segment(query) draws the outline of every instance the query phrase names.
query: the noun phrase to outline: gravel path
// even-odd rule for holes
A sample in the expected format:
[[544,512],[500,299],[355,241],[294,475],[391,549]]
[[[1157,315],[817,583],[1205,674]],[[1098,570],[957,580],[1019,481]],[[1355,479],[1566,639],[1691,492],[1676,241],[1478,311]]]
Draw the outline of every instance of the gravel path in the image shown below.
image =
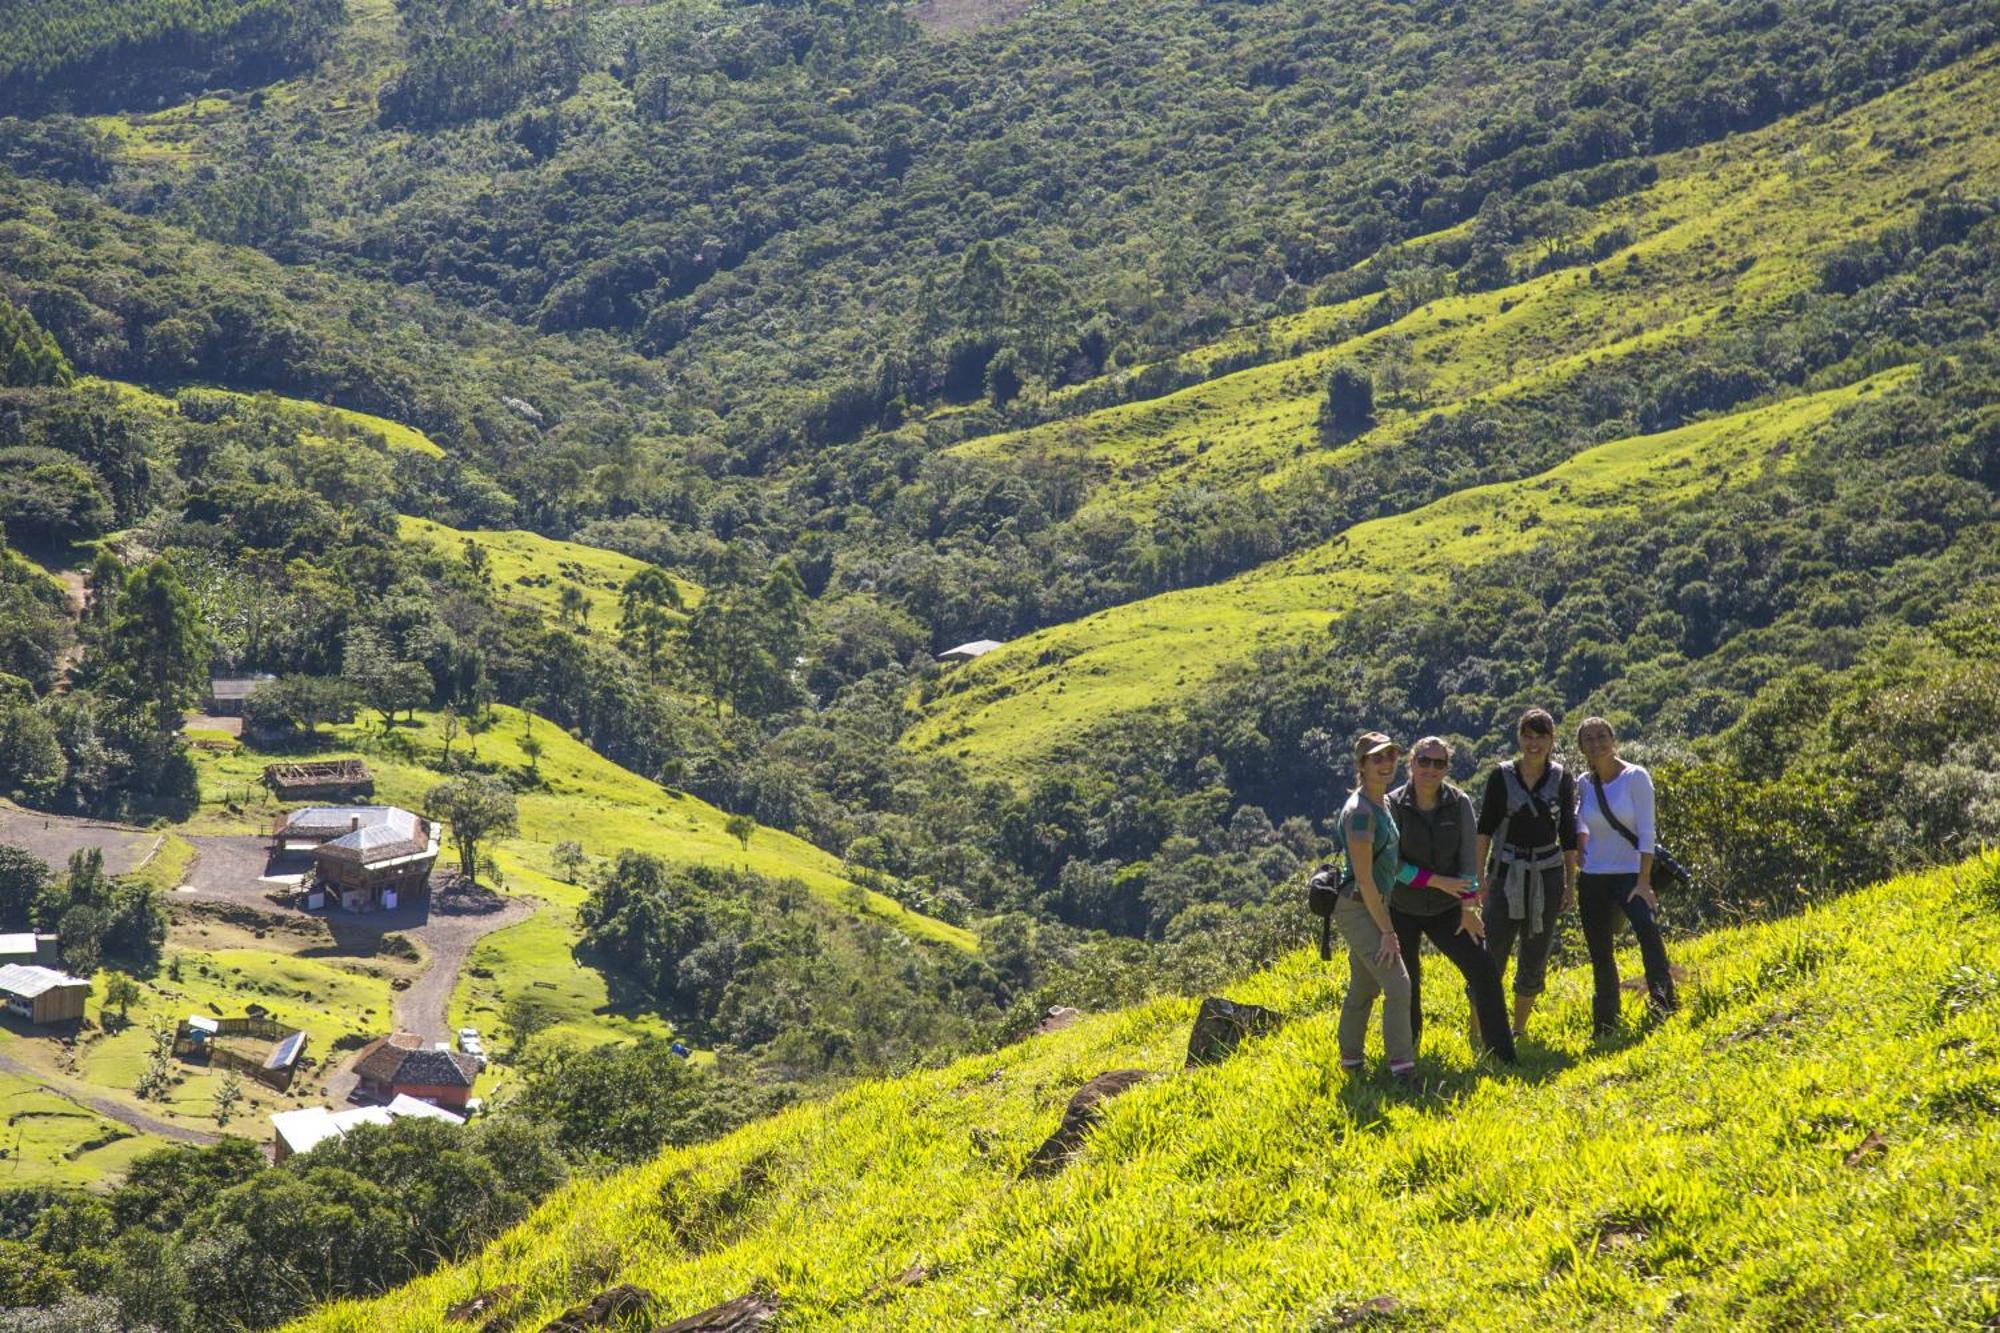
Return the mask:
[[196,1144],[213,1144],[219,1140],[219,1135],[187,1128],[156,1118],[89,1091],[83,1086],[24,1064],[0,1052],[0,1070],[26,1077],[46,1089],[94,1112],[140,1132]]
[[[364,958],[379,953],[383,936],[396,932],[417,943],[425,952],[428,964],[410,986],[394,995],[392,1016],[395,1030],[414,1032],[431,1041],[449,1041],[448,999],[476,943],[486,935],[527,918],[535,909],[529,901],[507,898],[484,888],[465,889],[452,871],[438,871],[428,897],[390,911],[354,914],[335,909],[309,915],[275,903],[266,895],[308,866],[302,857],[271,859],[263,838],[244,836],[191,837],[198,856],[187,877],[188,893],[177,896],[224,901],[273,916],[289,916],[325,924],[341,953]],[[348,1099],[355,1085],[351,1055],[327,1079],[328,1100],[337,1106]]]

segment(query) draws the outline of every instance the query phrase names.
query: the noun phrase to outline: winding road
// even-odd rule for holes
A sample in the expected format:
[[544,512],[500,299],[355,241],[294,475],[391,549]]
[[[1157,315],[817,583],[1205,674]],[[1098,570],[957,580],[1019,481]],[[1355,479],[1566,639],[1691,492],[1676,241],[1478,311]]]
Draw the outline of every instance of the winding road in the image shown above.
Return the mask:
[[221,1137],[216,1134],[187,1128],[149,1115],[89,1091],[85,1085],[29,1066],[0,1051],[0,1072],[15,1074],[31,1080],[42,1088],[93,1112],[140,1132],[194,1144],[214,1144]]

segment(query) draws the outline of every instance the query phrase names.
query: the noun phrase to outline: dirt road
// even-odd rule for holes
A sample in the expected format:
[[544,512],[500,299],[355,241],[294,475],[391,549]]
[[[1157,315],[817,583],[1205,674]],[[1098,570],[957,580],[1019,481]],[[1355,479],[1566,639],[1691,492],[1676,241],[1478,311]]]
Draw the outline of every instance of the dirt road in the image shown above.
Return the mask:
[[0,1070],[30,1079],[42,1087],[96,1113],[140,1132],[194,1144],[212,1144],[219,1140],[219,1135],[187,1128],[151,1116],[90,1092],[87,1088],[68,1079],[39,1070],[0,1053]]

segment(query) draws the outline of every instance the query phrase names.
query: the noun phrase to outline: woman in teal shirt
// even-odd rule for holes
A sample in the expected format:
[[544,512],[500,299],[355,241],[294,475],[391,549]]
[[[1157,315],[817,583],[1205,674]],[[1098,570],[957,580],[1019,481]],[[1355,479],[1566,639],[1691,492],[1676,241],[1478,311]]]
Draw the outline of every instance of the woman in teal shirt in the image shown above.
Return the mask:
[[1354,751],[1360,784],[1342,808],[1337,821],[1354,884],[1336,902],[1333,919],[1347,945],[1351,979],[1339,1018],[1338,1037],[1342,1068],[1353,1071],[1363,1067],[1366,1034],[1376,996],[1382,997],[1384,1046],[1392,1076],[1402,1083],[1415,1082],[1415,1053],[1411,1019],[1411,988],[1389,912],[1388,898],[1401,870],[1400,831],[1385,799],[1396,771],[1399,749],[1387,735],[1366,731],[1357,740]]

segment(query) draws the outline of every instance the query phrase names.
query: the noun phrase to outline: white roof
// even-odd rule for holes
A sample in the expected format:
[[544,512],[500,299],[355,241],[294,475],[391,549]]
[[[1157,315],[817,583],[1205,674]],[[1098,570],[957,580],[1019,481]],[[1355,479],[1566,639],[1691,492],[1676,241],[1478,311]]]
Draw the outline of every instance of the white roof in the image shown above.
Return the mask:
[[353,831],[368,832],[378,828],[393,830],[392,837],[419,838],[419,819],[414,813],[393,806],[359,805],[346,806],[306,807],[287,817],[284,827],[286,833],[349,834]]
[[273,1114],[270,1118],[275,1133],[293,1153],[307,1152],[328,1139],[342,1137],[359,1124],[389,1124],[398,1118],[434,1119],[461,1125],[464,1117],[400,1093],[386,1106],[361,1107],[335,1112],[323,1106]]
[[219,1020],[209,1016],[196,1014],[188,1016],[187,1025],[192,1029],[206,1032],[212,1035],[219,1034]]
[[37,936],[34,932],[0,934],[0,957],[15,956],[34,956],[37,952]]
[[90,983],[85,979],[71,976],[45,967],[17,964],[0,965],[0,991],[27,999],[32,999],[54,989],[76,986],[88,988]]
[[940,654],[941,659],[967,659],[981,656],[1002,646],[1001,642],[988,639],[980,639],[961,644]]

